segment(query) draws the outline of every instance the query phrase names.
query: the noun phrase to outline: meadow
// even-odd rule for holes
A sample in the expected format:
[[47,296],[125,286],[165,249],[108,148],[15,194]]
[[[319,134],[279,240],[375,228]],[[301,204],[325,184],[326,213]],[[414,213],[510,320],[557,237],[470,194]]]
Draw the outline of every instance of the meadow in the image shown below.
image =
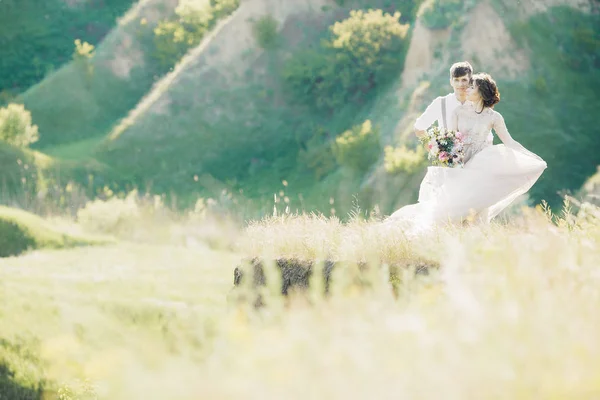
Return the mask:
[[[378,219],[355,214],[348,223],[320,215],[283,213],[241,226],[202,210],[184,215],[155,211],[159,208],[135,202],[138,212],[116,224],[102,222],[99,205],[77,224],[63,217],[54,219],[53,226],[72,231],[106,232],[111,225],[116,242],[85,247],[28,251],[18,257],[0,259],[0,314],[2,319],[0,399],[128,399],[341,398],[498,399],[565,398],[594,399],[600,392],[599,360],[598,273],[599,209],[587,204],[577,207],[566,203],[561,214],[553,215],[542,207],[521,209],[518,217],[486,226],[452,227],[421,238],[407,239],[400,230],[381,230]],[[340,260],[332,272],[330,290],[324,295],[324,282],[312,275],[309,288],[281,296],[281,277],[271,261],[275,257],[302,260]],[[265,259],[266,286],[253,287],[248,279],[234,288],[232,270],[250,257]],[[260,293],[264,305],[256,308],[252,299]],[[429,264],[426,273],[416,273],[415,265]],[[390,281],[390,267],[402,266]],[[367,262],[370,268],[359,270],[358,262]]]
[[[600,219],[595,109],[599,106],[600,25],[598,1],[541,0],[536,2],[431,0],[247,0],[55,0],[44,2],[0,1],[0,400],[265,399],[600,399],[600,290]],[[401,228],[381,225],[384,216],[414,200],[427,163],[412,134],[412,122],[435,96],[448,93],[448,68],[455,60],[467,60],[498,78],[502,100],[498,106],[514,138],[548,161],[548,168],[530,192],[488,225],[449,226],[419,237],[407,237]]]

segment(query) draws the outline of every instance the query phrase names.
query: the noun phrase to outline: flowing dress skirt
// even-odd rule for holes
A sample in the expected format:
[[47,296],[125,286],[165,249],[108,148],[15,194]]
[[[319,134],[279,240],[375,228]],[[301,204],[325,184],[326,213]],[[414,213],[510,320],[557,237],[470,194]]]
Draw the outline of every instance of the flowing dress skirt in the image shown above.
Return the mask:
[[449,222],[456,223],[474,215],[481,221],[488,222],[512,203],[515,199],[528,191],[535,183],[547,167],[546,162],[536,155],[526,150],[508,148],[503,143],[486,147],[476,154],[461,168],[451,168],[430,166],[421,184],[418,203],[402,207],[385,220],[385,224],[399,224],[406,228],[416,232],[430,229],[435,226]]

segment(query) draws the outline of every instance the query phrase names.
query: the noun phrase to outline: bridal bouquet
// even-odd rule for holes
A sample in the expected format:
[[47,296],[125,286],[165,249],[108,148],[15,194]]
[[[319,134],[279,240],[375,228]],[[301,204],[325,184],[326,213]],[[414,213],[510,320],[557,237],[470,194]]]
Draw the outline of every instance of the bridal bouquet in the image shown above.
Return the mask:
[[463,145],[463,134],[457,131],[440,129],[439,127],[435,126],[428,130],[426,135],[419,139],[428,151],[428,159],[435,165],[447,167],[462,167],[464,158]]

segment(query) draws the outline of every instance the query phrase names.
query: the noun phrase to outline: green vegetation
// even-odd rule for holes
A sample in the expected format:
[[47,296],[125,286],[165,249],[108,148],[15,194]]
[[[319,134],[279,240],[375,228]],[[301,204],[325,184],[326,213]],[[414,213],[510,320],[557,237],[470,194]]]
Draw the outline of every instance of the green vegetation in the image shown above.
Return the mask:
[[38,128],[36,125],[32,125],[31,113],[25,109],[23,105],[10,103],[6,108],[0,108],[0,139],[12,145],[19,147],[26,147],[35,142],[39,139]]
[[46,221],[38,216],[19,209],[11,208],[0,206],[0,257],[5,257],[18,255],[30,249],[55,248],[64,248],[76,246],[107,244],[111,242],[107,239],[100,239],[88,236],[62,232],[54,228]]
[[175,15],[171,18],[162,20],[154,30],[155,38],[154,37],[155,49],[151,54],[161,65],[167,68],[173,67],[189,49],[198,45],[219,20],[229,15],[239,7],[239,0],[213,0],[209,2],[200,0],[180,0],[179,4],[175,10]]
[[337,137],[333,145],[333,153],[338,164],[347,167],[356,172],[364,174],[379,158],[381,150],[380,137],[380,128],[372,126],[372,122],[366,119],[362,124],[354,126]]
[[[211,3],[210,7],[199,8],[205,1],[183,1],[176,10],[149,2],[130,11],[123,23],[110,33],[94,51],[88,46],[71,42],[71,53],[75,59],[23,94],[19,99],[32,113],[34,122],[38,125],[41,133],[37,148],[41,149],[106,135],[117,122],[128,114],[151,88],[156,81],[173,67],[190,47],[197,45],[207,32],[220,19],[232,12],[237,6],[237,1],[225,0]],[[159,22],[151,23],[148,18],[151,14],[164,17]],[[180,40],[178,32],[183,32],[184,38]],[[165,31],[167,25],[176,29]]]
[[[115,167],[124,177],[122,185],[135,184],[142,191],[150,190],[154,193],[165,193],[184,205],[193,202],[196,196],[216,196],[195,177],[209,176],[220,181],[233,193],[243,190],[244,195],[258,204],[271,197],[284,178],[294,182],[294,194],[310,197],[308,191],[333,192],[333,187],[322,190],[315,188],[315,175],[322,179],[339,168],[331,150],[334,138],[365,120],[364,116],[379,93],[386,91],[402,65],[406,48],[408,26],[399,22],[400,15],[393,9],[389,15],[378,11],[349,12],[342,20],[334,11],[324,12],[321,30],[315,30],[312,21],[298,21],[297,31],[303,32],[301,37],[280,37],[281,44],[262,55],[242,77],[215,70],[206,78],[185,67],[169,75],[132,114],[128,121],[115,129],[109,140],[97,153],[102,162]],[[310,97],[290,89],[286,66],[294,63],[301,48],[319,48],[314,62],[330,71],[331,86],[319,88],[324,100],[352,99],[330,112],[322,109],[316,113]],[[170,99],[167,115],[155,111],[162,97]],[[358,40],[347,41],[342,38],[349,33],[355,34]],[[326,67],[328,63],[340,69],[341,75]],[[321,195],[323,205],[329,204],[330,196]],[[352,78],[369,79],[367,83],[354,82]],[[193,101],[185,100],[191,91],[195,93]],[[338,92],[338,85],[346,85],[346,92]],[[176,133],[177,138],[175,142],[166,132]],[[365,63],[376,65],[371,72]],[[343,211],[352,208],[350,199]],[[329,182],[339,182],[338,177],[332,177]],[[218,51],[207,47],[206,52]],[[138,148],[132,155],[131,148]],[[373,28],[373,36],[367,33]],[[291,49],[292,60],[288,61]],[[242,135],[239,126],[244,126]],[[357,186],[356,182],[347,188]]]
[[273,47],[277,44],[278,32],[278,22],[272,15],[266,15],[261,17],[256,21],[254,22],[253,31],[258,44],[261,48],[268,49]]
[[77,1],[72,2],[60,0],[2,0],[0,4],[0,84],[0,92],[7,91],[15,95],[40,81],[53,71],[70,61],[73,50],[73,42],[77,39],[97,45],[115,25],[117,19],[133,4],[134,0]]
[[470,8],[475,4],[475,0],[470,0],[466,1],[460,0],[432,0],[429,6],[423,11],[422,18],[423,23],[427,28],[435,30],[440,29],[445,29],[450,27],[459,25]]
[[419,169],[423,167],[427,159],[424,148],[421,146],[417,146],[415,150],[408,149],[406,145],[395,148],[389,145],[384,148],[384,166],[387,173],[394,174],[406,173],[410,174],[415,172]]
[[410,26],[399,22],[401,13],[397,12],[392,15],[385,13],[381,10],[371,10],[367,12],[356,10],[350,12],[350,16],[345,20],[337,22],[331,26],[331,36],[319,50],[298,53],[286,65],[283,73],[284,79],[289,86],[291,92],[297,99],[329,113],[334,113],[337,109],[350,102],[363,102],[368,93],[386,83],[395,76],[403,64],[403,55],[407,47],[406,38]]

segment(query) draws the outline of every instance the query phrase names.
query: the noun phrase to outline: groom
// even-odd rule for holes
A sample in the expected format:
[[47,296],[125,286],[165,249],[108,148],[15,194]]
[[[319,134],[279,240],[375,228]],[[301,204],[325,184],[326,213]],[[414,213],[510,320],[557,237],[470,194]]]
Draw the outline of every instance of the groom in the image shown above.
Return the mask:
[[[443,125],[444,118],[449,125],[450,117],[456,108],[460,105],[465,103],[467,96],[467,89],[470,83],[473,72],[473,68],[468,61],[461,61],[453,64],[450,69],[450,83],[455,92],[444,96],[439,96],[429,105],[425,111],[416,121],[414,125],[415,135],[420,138],[425,135],[428,128],[437,120],[438,127],[449,128]],[[442,104],[445,103],[445,119],[442,110]]]

